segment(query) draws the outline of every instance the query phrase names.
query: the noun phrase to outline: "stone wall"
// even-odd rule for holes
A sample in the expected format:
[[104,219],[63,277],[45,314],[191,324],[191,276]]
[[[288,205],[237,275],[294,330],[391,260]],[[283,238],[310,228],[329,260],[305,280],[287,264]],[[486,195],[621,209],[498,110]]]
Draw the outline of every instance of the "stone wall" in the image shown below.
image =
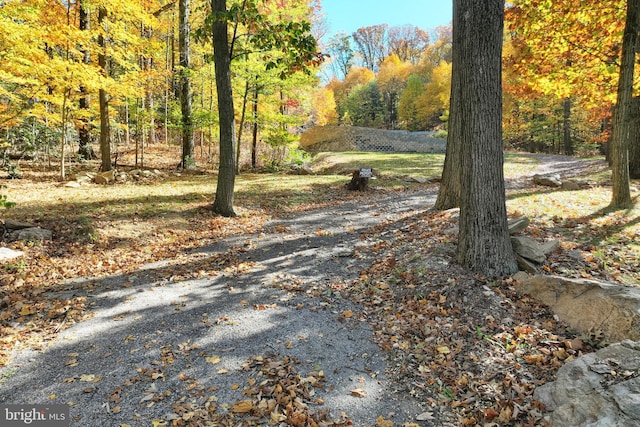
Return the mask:
[[446,139],[434,137],[435,132],[412,132],[396,130],[391,131],[368,128],[344,126],[318,126],[310,129],[302,134],[300,142],[302,148],[310,152],[368,151],[387,152],[409,152],[432,153],[445,153]]

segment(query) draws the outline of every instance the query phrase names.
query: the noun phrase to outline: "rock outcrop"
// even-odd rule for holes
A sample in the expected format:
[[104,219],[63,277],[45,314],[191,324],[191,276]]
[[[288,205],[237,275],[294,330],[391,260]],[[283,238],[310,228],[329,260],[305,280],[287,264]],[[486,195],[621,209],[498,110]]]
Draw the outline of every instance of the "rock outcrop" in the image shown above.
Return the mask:
[[566,364],[559,369],[556,380],[535,389],[534,397],[543,403],[549,413],[545,418],[553,426],[590,427],[633,427],[640,426],[640,342],[627,340],[609,346],[594,353],[588,354]]
[[609,343],[621,341],[627,339],[636,341],[640,340],[640,288],[619,285],[589,280],[568,278],[557,276],[531,276],[519,275],[517,279],[518,283],[516,290],[534,297],[549,306],[558,317],[580,332],[593,335],[601,338],[602,342]]

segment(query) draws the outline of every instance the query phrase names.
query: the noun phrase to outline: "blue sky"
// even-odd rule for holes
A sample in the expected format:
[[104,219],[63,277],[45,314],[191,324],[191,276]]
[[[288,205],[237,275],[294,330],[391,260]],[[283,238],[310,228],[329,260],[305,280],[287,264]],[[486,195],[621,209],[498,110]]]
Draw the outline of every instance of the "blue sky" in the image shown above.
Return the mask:
[[416,26],[428,31],[440,25],[449,25],[452,18],[452,0],[393,0],[389,1],[375,0],[320,0],[327,20],[329,35],[343,31],[349,34],[362,27],[385,23],[394,26],[409,24]]

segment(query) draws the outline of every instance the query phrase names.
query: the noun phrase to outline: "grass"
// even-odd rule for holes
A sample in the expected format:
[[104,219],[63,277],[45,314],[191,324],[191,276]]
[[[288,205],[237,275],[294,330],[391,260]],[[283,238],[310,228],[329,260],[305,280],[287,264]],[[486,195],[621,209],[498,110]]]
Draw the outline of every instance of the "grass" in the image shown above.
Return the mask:
[[[55,171],[30,170],[24,165],[25,179],[8,181],[7,197],[17,205],[2,212],[5,217],[33,223],[52,230],[63,239],[55,249],[61,259],[73,259],[73,254],[83,252],[77,248],[94,249],[104,256],[116,255],[138,246],[152,244],[174,248],[151,251],[155,257],[170,256],[180,250],[181,245],[195,246],[233,234],[241,234],[258,227],[268,218],[286,213],[330,205],[347,199],[368,196],[343,190],[351,171],[360,167],[373,167],[378,178],[371,184],[378,191],[412,190],[425,185],[407,182],[406,177],[420,177],[433,181],[440,177],[444,158],[443,154],[346,152],[316,154],[311,163],[317,175],[263,174],[243,173],[236,178],[235,202],[240,218],[236,220],[216,217],[209,210],[215,191],[217,176],[210,170],[201,169],[195,172],[177,173],[173,167],[151,164],[152,168],[163,168],[163,177],[152,181],[123,183],[104,186],[91,185],[78,188],[64,187],[58,183]],[[572,247],[595,252],[596,267],[607,270],[620,269],[622,264],[636,265],[640,256],[640,247],[636,242],[640,232],[640,210],[636,208],[627,211],[609,212],[610,188],[606,184],[610,176],[606,170],[586,170],[587,175],[579,178],[592,181],[591,187],[576,191],[562,191],[531,186],[508,192],[507,206],[511,215],[526,215],[533,219],[530,231],[539,238],[559,238]],[[507,179],[533,172],[540,162],[531,156],[510,153],[505,156],[504,174]],[[624,282],[635,283],[638,279],[637,274],[624,271],[619,276]],[[159,152],[155,158],[169,157],[176,154]],[[602,246],[616,249],[602,252]],[[79,273],[74,268],[66,274]],[[46,250],[32,245],[32,249]]]

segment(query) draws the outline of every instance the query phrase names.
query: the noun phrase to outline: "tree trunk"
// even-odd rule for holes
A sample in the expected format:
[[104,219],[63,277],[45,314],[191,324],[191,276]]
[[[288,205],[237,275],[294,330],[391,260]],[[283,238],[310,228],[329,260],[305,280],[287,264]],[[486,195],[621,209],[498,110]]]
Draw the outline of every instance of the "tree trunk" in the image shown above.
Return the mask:
[[253,124],[252,141],[251,162],[252,168],[256,170],[257,164],[257,150],[258,124],[258,111],[259,91],[259,87],[257,84],[257,77],[256,80],[256,86],[254,91],[253,106]]
[[[80,85],[80,90],[81,96],[79,100],[80,117],[78,121],[78,127],[79,145],[78,156],[82,159],[91,160],[96,158],[91,143],[91,126],[89,118],[89,99],[87,91],[84,85]],[[86,0],[80,0],[79,21],[79,29],[82,31],[90,31],[90,16],[86,4]],[[90,52],[88,48],[83,46],[81,49],[84,64],[89,64],[91,60],[90,56]]]
[[195,168],[193,127],[192,108],[191,82],[190,75],[190,29],[189,25],[190,5],[190,0],[179,0],[179,44],[180,58],[179,62],[180,68],[180,95],[182,119],[182,157],[180,166],[184,169],[191,169]]
[[631,129],[631,137],[629,149],[629,170],[631,179],[640,179],[640,97],[634,97],[630,123]]
[[563,131],[564,151],[565,155],[569,155],[570,156],[574,155],[573,142],[571,136],[571,113],[572,103],[571,98],[567,97],[563,103],[563,108],[564,112],[563,117]]
[[638,21],[640,14],[640,0],[627,0],[627,12],[622,47],[622,56],[616,106],[613,119],[613,132],[611,144],[612,180],[613,188],[610,206],[614,208],[626,208],[632,206],[629,184],[629,150],[631,126],[630,122],[633,105],[633,88],[634,66],[638,33]]
[[241,113],[240,122],[238,126],[237,144],[236,151],[236,175],[240,175],[240,165],[241,147],[241,143],[243,131],[246,115],[246,111],[250,87],[248,78],[245,83],[245,89],[243,97],[243,103]]
[[459,263],[474,272],[489,277],[510,275],[519,271],[510,239],[507,222],[503,164],[501,60],[504,12],[504,2],[500,0],[456,0],[461,6],[453,25],[463,24],[463,43],[456,48],[463,50],[456,56],[460,63],[460,101],[458,105],[462,140],[462,182],[459,237],[457,258]]
[[217,188],[213,207],[213,211],[223,216],[232,217],[236,215],[233,206],[235,178],[235,123],[231,76],[231,56],[228,37],[228,24],[224,15],[226,11],[226,0],[211,0],[211,8],[215,18],[212,25],[215,70],[218,104],[220,135],[220,158]]
[[[461,89],[460,73],[461,59],[461,49],[454,49],[452,53],[454,58],[452,65],[452,79],[450,101],[450,109],[446,150],[444,166],[438,196],[434,208],[438,210],[447,210],[459,206],[460,200],[462,174],[461,161],[461,128],[459,116],[461,113],[460,105]],[[453,28],[453,41],[454,45],[461,45],[465,22],[461,19],[456,19],[460,14],[460,2],[454,1],[454,6],[453,17],[457,24]]]
[[[100,121],[100,127],[101,171],[109,171],[112,169],[111,164],[110,129],[109,106],[108,94],[104,88],[100,88],[99,93]],[[98,56],[98,63],[103,72],[104,76],[108,77],[109,73],[107,65],[107,58],[106,54],[107,42],[104,36],[100,35],[98,38],[98,44],[100,47],[100,52]],[[98,14],[98,24],[102,24],[107,15],[106,8],[100,7]]]

